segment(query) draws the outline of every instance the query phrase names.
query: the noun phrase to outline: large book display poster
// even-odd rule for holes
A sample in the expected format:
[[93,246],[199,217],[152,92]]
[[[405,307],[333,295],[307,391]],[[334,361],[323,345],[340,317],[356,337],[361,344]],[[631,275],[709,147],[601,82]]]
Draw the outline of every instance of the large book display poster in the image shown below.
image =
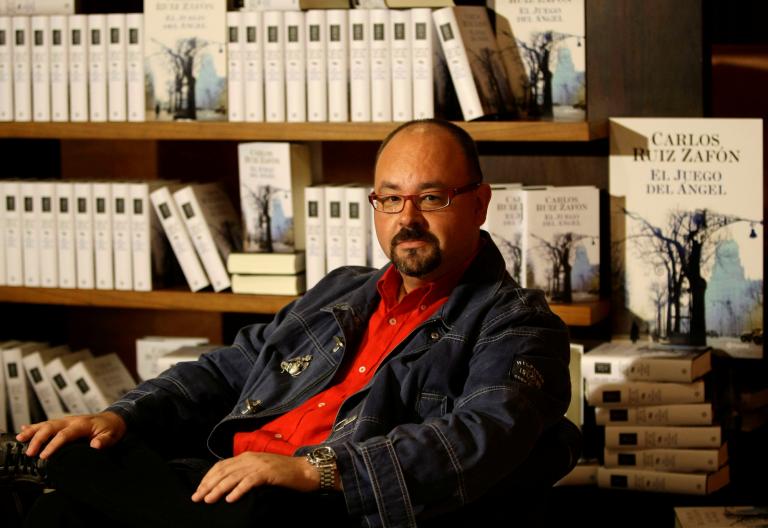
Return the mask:
[[763,193],[762,122],[758,119],[682,119],[625,118],[610,120],[610,180],[612,236],[612,266],[617,283],[613,289],[623,298],[616,299],[615,306],[625,306],[626,310],[615,322],[618,332],[626,333],[633,329],[661,343],[696,346],[708,345],[738,357],[762,358],[763,334]]
[[181,0],[144,0],[145,46],[146,119],[159,121],[192,120],[211,121],[226,120],[227,116],[226,2],[189,2]]
[[530,117],[546,118],[564,121],[578,121],[586,119],[586,70],[585,5],[584,0],[560,0],[556,2],[549,0],[493,0],[493,8],[514,30],[514,38],[517,43],[522,61],[528,72],[524,98],[520,105],[522,111]]

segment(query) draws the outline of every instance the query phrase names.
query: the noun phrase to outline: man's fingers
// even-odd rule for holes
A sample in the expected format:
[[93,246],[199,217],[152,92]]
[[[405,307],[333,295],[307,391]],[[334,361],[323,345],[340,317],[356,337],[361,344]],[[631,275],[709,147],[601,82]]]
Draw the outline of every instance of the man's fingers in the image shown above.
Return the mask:
[[77,437],[77,436],[71,434],[71,427],[68,426],[58,432],[47,444],[43,450],[39,455],[41,459],[45,459],[52,455],[57,450],[66,443]]
[[34,424],[21,432],[16,438],[23,442],[30,441],[26,451],[29,456],[33,456],[39,453],[41,448],[48,440],[53,433],[53,427],[48,423]]

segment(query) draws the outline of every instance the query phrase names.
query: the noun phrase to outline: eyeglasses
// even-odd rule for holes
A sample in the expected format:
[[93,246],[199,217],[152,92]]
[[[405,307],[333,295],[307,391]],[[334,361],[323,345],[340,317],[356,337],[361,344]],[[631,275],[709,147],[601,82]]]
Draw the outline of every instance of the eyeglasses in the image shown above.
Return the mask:
[[448,207],[455,196],[476,190],[481,184],[479,183],[472,183],[461,187],[449,189],[439,189],[411,195],[387,194],[382,194],[370,193],[368,197],[369,201],[376,211],[390,214],[394,214],[402,212],[405,206],[406,201],[410,200],[419,211],[433,211],[442,209]]

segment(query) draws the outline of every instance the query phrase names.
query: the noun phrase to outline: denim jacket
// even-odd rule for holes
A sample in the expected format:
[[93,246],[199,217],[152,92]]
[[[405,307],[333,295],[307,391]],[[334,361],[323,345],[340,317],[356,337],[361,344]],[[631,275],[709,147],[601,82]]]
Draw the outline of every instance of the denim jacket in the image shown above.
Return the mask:
[[[486,242],[444,305],[394,348],[368,385],[344,401],[326,443],[334,447],[348,512],[370,526],[415,526],[417,519],[452,511],[480,497],[523,462],[544,432],[561,420],[570,400],[568,332],[561,320],[550,311],[541,291],[522,289],[507,274],[502,256],[485,232]],[[379,301],[376,283],[384,271],[349,266],[330,273],[319,284],[275,315],[271,323],[248,326],[239,332],[233,344],[206,354],[197,362],[183,363],[140,385],[109,408],[125,418],[129,428],[152,438],[160,437],[172,445],[191,441],[208,431],[207,446],[218,457],[232,456],[234,432],[253,430],[328,387],[340,365],[356,353],[368,321]],[[312,446],[305,446],[295,454],[305,454]]]

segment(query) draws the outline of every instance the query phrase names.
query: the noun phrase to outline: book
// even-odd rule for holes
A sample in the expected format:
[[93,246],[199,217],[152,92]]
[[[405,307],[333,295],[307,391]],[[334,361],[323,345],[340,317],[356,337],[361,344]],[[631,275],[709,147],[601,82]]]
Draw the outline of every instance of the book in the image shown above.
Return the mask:
[[55,191],[56,183],[51,180],[36,181],[35,188],[35,201],[37,202],[39,255],[40,263],[40,286],[50,288],[58,287],[58,254],[57,217],[55,199]]
[[163,356],[184,346],[203,345],[209,342],[207,338],[201,337],[150,336],[136,339],[136,367],[140,380],[147,380],[155,378],[166,369],[159,365],[159,359]]
[[46,372],[53,385],[54,389],[63,403],[66,411],[72,414],[85,414],[89,412],[81,393],[70,378],[68,371],[69,367],[82,360],[93,357],[91,353],[88,349],[83,349],[78,351],[55,357],[45,364]]
[[245,36],[243,47],[244,51],[244,94],[245,120],[249,122],[261,122],[265,120],[264,99],[264,60],[263,53],[264,35],[262,23],[262,13],[258,11],[247,11],[242,13]]
[[192,345],[182,346],[168,353],[161,356],[157,359],[157,368],[161,373],[171,368],[180,362],[197,361],[203,355],[207,353],[222,348],[219,344],[209,345]]
[[116,353],[110,353],[105,355],[81,360],[69,367],[68,372],[69,377],[83,396],[83,400],[89,412],[94,413],[100,412],[135,387],[136,383]]
[[659,426],[605,425],[605,447],[617,449],[646,448],[718,448],[723,444],[721,426]]
[[243,74],[244,70],[244,41],[243,14],[238,11],[229,11],[226,13],[227,25],[227,83],[228,87],[227,96],[228,118],[230,122],[245,121],[245,86]]
[[13,41],[12,49],[13,57],[13,86],[14,108],[14,121],[32,121],[32,81],[31,66],[32,54],[30,18],[26,16],[12,16]]
[[15,180],[0,181],[0,187],[3,191],[5,234],[4,232],[6,267],[5,265],[6,278],[5,283],[10,286],[20,286],[24,284],[23,250],[22,229],[22,213],[20,183]]
[[74,182],[73,187],[75,233],[77,289],[91,289],[95,287],[95,262],[94,239],[93,200],[92,184],[88,182]]
[[20,184],[21,212],[21,222],[23,253],[22,257],[23,263],[24,287],[40,287],[40,242],[39,227],[40,223],[38,211],[36,181],[22,180]]
[[585,393],[586,400],[590,405],[608,407],[619,407],[643,405],[701,403],[705,401],[705,385],[703,380],[687,383],[657,382],[645,381],[597,382],[585,377],[586,386]]
[[660,471],[681,472],[685,473],[694,472],[714,472],[728,462],[728,445],[725,441],[719,448],[707,449],[645,449],[632,451],[604,449],[604,466],[609,468],[618,467],[627,467]]
[[50,67],[50,17],[41,15],[31,16],[30,28],[32,37],[32,55],[31,60],[33,121],[42,122],[51,121],[51,90]]
[[8,396],[6,375],[5,374],[6,370],[2,360],[3,352],[7,349],[20,345],[21,342],[14,340],[10,340],[6,341],[0,341],[0,364],[3,368],[0,368],[0,431],[9,431],[8,412]]
[[285,64],[285,40],[283,11],[264,11],[262,20],[264,32],[263,50],[264,48],[265,118],[266,122],[282,122],[286,120],[286,93]]
[[252,142],[238,144],[240,194],[244,242],[243,252],[293,252],[304,248],[304,220],[303,193],[305,188],[311,184],[310,153],[306,145],[278,142]]
[[325,205],[325,223],[326,259],[326,272],[329,272],[342,266],[346,265],[346,228],[344,219],[346,206],[346,192],[344,186],[329,186],[325,187],[324,191]]
[[151,192],[169,183],[163,180],[129,183],[130,209],[131,250],[133,257],[132,267],[133,275],[133,289],[137,291],[150,291],[162,285],[172,282],[173,253],[158,216],[152,213],[152,206],[150,198]]
[[610,189],[612,208],[613,269],[620,270],[619,289],[624,298],[616,300],[616,325],[624,326],[624,333],[634,323],[646,335],[661,344],[710,346],[736,357],[763,358],[762,330],[763,254],[763,164],[762,121],[758,119],[627,119],[610,120]]
[[411,41],[412,91],[412,113],[414,119],[426,119],[435,117],[435,84],[434,75],[435,43],[439,48],[433,28],[431,9],[425,8],[415,8],[410,10],[411,23],[410,28]]
[[326,10],[314,9],[306,12],[305,18],[306,54],[306,66],[307,120],[311,122],[324,122],[328,120],[328,92],[327,55],[326,51],[327,39]]
[[513,114],[514,106],[509,84],[486,8],[482,6],[458,6],[438,9],[433,12],[433,18],[446,59],[451,78],[457,94],[464,120],[469,121],[488,116],[509,116]]
[[64,15],[55,15],[50,17],[50,80],[51,102],[51,120],[55,122],[69,122],[69,71],[68,18]]
[[146,112],[147,120],[171,121],[178,120],[220,121],[227,119],[226,42],[226,2],[203,2],[189,3],[182,0],[144,0],[144,41],[146,76],[147,107]]
[[231,201],[218,183],[187,185],[174,192],[173,196],[194,247],[215,292],[222,291],[230,287],[230,280],[226,267],[227,258],[232,252],[241,249],[242,233],[240,227],[240,219]]
[[[501,59],[504,65],[514,108],[513,113],[525,118],[528,110],[527,100],[530,83],[528,71],[523,59],[518,41],[513,30],[513,26],[507,18],[496,11],[492,11],[492,20]],[[497,0],[502,3],[508,0]]]
[[571,400],[565,415],[568,419],[581,428],[585,420],[585,414],[584,403],[585,399],[583,378],[581,372],[582,357],[584,353],[584,346],[580,344],[570,343],[570,356],[569,367],[571,387]]
[[524,287],[542,289],[550,301],[566,303],[598,300],[600,288],[600,226],[599,189],[591,186],[566,186],[523,190],[523,230],[522,245],[524,258],[522,273]]
[[6,285],[6,261],[5,238],[5,195],[3,183],[0,181],[0,285]]
[[517,184],[495,184],[491,186],[492,192],[485,223],[481,227],[487,231],[503,256],[506,268],[511,277],[520,285],[524,284],[522,275],[523,263],[523,250],[522,246],[523,228],[523,188]]
[[714,423],[712,403],[706,402],[701,403],[657,405],[615,408],[595,407],[595,419],[597,425],[619,425],[623,424],[652,425],[709,425]]
[[2,349],[2,359],[5,378],[8,408],[11,417],[9,431],[20,432],[21,426],[30,424],[41,419],[39,403],[35,394],[26,377],[22,361],[25,357],[33,352],[47,347],[45,343],[35,342],[20,342]]
[[718,528],[734,526],[743,527],[765,527],[768,516],[768,508],[761,506],[688,506],[688,507],[674,507],[675,519],[675,528]]
[[112,13],[107,15],[107,31],[106,35],[107,41],[107,81],[108,121],[127,121],[127,19],[125,13]]
[[688,383],[702,377],[711,370],[711,350],[678,351],[654,348],[652,344],[640,342],[636,343],[629,341],[613,341],[609,343],[604,343],[589,351],[582,359],[582,369],[584,377],[596,381],[620,381],[627,380],[677,382]]
[[[375,228],[375,218],[376,212],[373,207],[369,207],[370,213],[370,234],[372,242],[371,243],[371,266],[378,269],[379,269],[390,263],[390,258],[380,243]],[[374,191],[373,187],[368,188],[369,194]],[[390,248],[386,248],[388,252]]]
[[305,226],[306,270],[307,289],[311,288],[315,285],[325,276],[326,270],[325,207],[325,186],[320,185],[306,187],[304,191],[306,213]]
[[370,206],[368,202],[368,187],[361,185],[350,185],[344,187],[345,196],[344,200],[345,204],[343,217],[344,229],[346,234],[345,247],[346,254],[345,265],[366,266],[368,262],[371,243],[370,237],[371,233],[369,222],[370,217],[367,210]]
[[242,0],[243,10],[282,10],[286,11],[291,10],[332,9],[347,9],[351,6],[349,0]]
[[146,99],[144,73],[144,19],[142,13],[127,13],[126,18],[126,38],[127,42],[126,49],[127,117],[130,122],[143,122],[146,118]]
[[96,289],[114,289],[114,277],[113,216],[112,188],[110,182],[92,182],[92,189],[93,202],[92,206],[93,216],[93,232],[95,283]]
[[686,473],[664,472],[651,470],[599,467],[597,475],[598,486],[602,488],[631,489],[645,491],[701,495],[710,494],[728,484],[730,479],[729,466],[725,465],[714,473]]
[[389,12],[390,19],[391,60],[392,121],[401,122],[413,120],[413,102],[414,98],[412,56],[414,52],[414,40],[412,34],[411,14],[409,10],[393,10]]
[[7,0],[7,8],[9,13],[19,15],[60,15],[73,14],[77,6],[77,0]]
[[114,287],[118,290],[133,290],[133,258],[131,244],[130,188],[128,182],[115,182],[111,184],[112,207],[112,240],[114,271]]
[[371,77],[370,88],[371,120],[375,122],[392,122],[392,65],[391,50],[392,42],[390,22],[390,11],[386,9],[371,9],[369,13],[369,19],[370,73]]
[[232,292],[236,294],[279,295],[300,295],[306,291],[306,278],[304,274],[288,275],[254,275],[234,274],[232,277]]
[[571,471],[553,485],[557,487],[564,486],[597,486],[597,472],[598,464],[596,460],[580,460]]
[[89,81],[88,22],[87,15],[70,15],[68,19],[69,45],[68,49],[69,75],[69,92],[70,120],[74,122],[81,122],[88,121],[90,113],[89,106],[89,90],[88,85]]
[[57,251],[58,288],[77,288],[76,265],[75,205],[74,196],[74,187],[72,182],[57,181],[55,185]]
[[229,253],[227,260],[227,272],[234,274],[269,275],[295,275],[305,271],[306,267],[306,254],[303,250],[292,253],[239,253],[235,252]]
[[368,10],[363,9],[359,10],[350,10],[348,14],[349,30],[349,86],[350,120],[354,122],[366,122],[371,121],[371,92],[370,39],[369,33],[370,27]]
[[181,215],[172,196],[173,188],[163,186],[151,191],[150,197],[153,207],[191,291],[196,292],[210,285],[208,278],[204,271],[198,256],[195,250]]
[[[520,105],[523,113],[531,118],[542,118],[566,121],[583,121],[586,117],[586,61],[585,0],[567,0],[553,4],[546,0],[534,0],[523,3],[512,0],[494,0],[492,7],[514,30],[513,37],[517,43],[528,77],[525,84],[527,89]],[[510,69],[519,77],[519,65]],[[505,40],[511,44],[509,35]]]
[[13,36],[12,21],[9,16],[0,15],[0,121],[4,122],[9,121],[13,121],[14,117],[13,96],[13,49],[12,40]]
[[349,120],[349,55],[350,51],[348,9],[333,9],[326,12],[327,36],[328,114],[328,122],[345,122]]
[[283,28],[285,56],[286,121],[291,122],[307,122],[307,77],[305,16],[303,11],[286,11],[283,15],[284,28]]
[[87,18],[88,34],[88,82],[89,120],[95,122],[103,122],[108,120],[108,63],[107,56],[108,50],[107,15],[99,14],[88,14]]
[[53,348],[47,348],[35,351],[23,357],[22,361],[28,380],[38,399],[47,420],[54,419],[62,417],[65,412],[61,402],[48,376],[45,366],[54,358],[65,354],[69,352],[69,348],[65,345]]

